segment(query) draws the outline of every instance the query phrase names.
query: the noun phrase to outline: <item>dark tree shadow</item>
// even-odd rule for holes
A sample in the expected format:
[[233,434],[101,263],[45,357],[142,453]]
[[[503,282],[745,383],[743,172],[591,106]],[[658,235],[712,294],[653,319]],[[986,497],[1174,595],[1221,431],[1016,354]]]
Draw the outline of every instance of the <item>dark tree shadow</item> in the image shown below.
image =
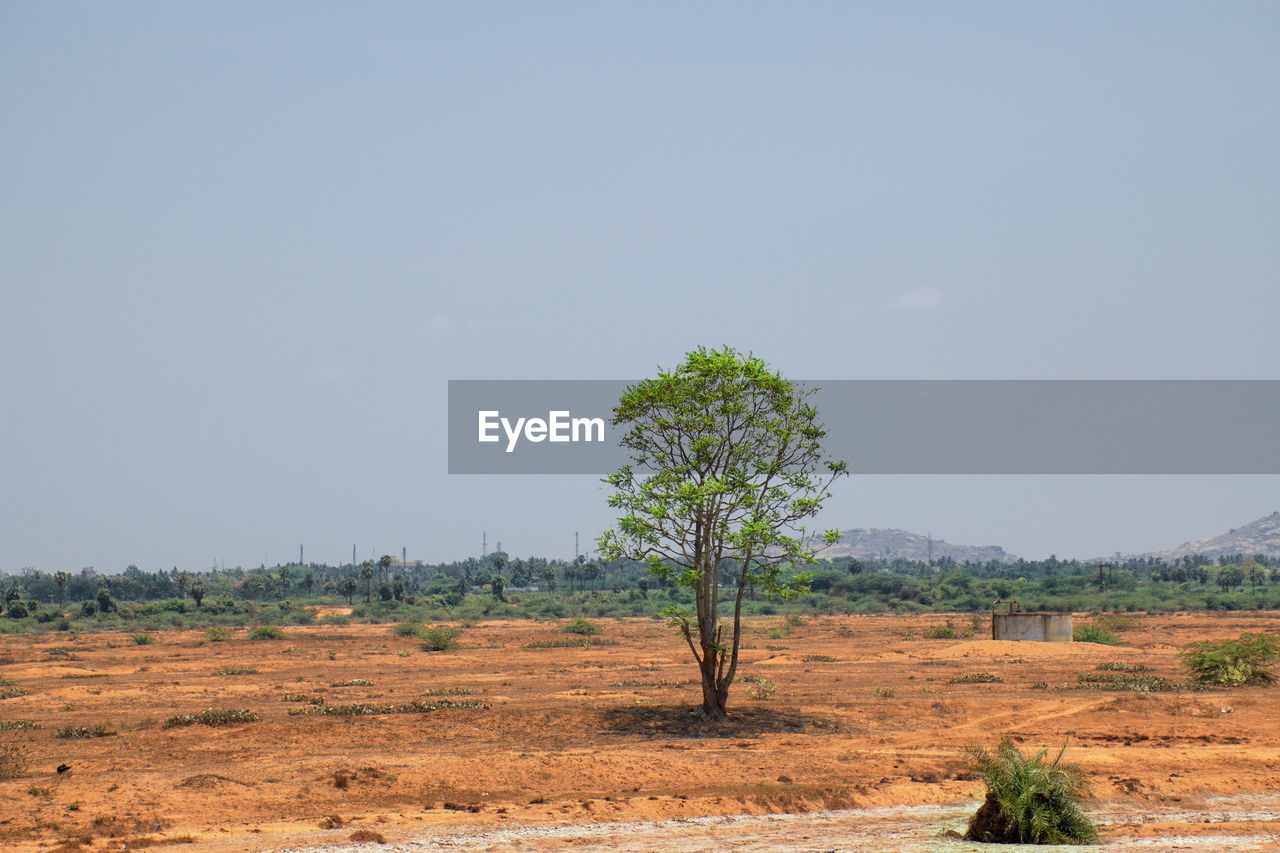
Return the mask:
[[625,706],[604,710],[601,715],[601,723],[605,734],[626,735],[650,738],[722,738],[747,737],[765,734],[814,732],[831,733],[841,730],[840,724],[831,719],[784,710],[755,707],[730,708],[728,721],[710,722],[703,718],[697,709],[687,705],[667,706],[646,706]]

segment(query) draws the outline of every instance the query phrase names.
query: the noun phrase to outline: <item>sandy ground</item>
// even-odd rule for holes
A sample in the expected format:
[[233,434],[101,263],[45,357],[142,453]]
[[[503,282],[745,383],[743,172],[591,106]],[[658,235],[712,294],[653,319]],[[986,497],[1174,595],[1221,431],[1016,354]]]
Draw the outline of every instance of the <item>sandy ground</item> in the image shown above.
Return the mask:
[[[1069,740],[1071,757],[1088,769],[1111,850],[1280,850],[1280,688],[1145,694],[1075,689],[1076,677],[1104,662],[1141,663],[1163,678],[1183,679],[1175,653],[1191,639],[1234,637],[1244,630],[1278,630],[1275,614],[1238,614],[1143,617],[1118,646],[917,639],[943,616],[812,618],[782,639],[768,638],[780,616],[751,622],[742,672],[777,685],[771,696],[752,699],[744,682],[734,689],[731,724],[710,730],[688,712],[698,695],[686,648],[657,620],[600,620],[613,646],[529,649],[529,642],[567,638],[549,623],[482,623],[463,632],[461,650],[427,654],[382,626],[291,628],[283,641],[208,641],[203,632],[160,632],[152,645],[134,645],[127,635],[0,637],[0,675],[30,693],[0,700],[0,720],[33,720],[43,728],[0,732],[0,743],[21,745],[31,760],[25,776],[0,782],[0,850],[168,849],[214,853],[303,848],[380,836],[403,850],[711,850],[974,850],[940,833],[961,827],[980,791],[959,750],[1010,734],[1026,746],[1055,747]],[[285,699],[286,694],[321,696],[329,703],[481,702],[485,707],[350,717],[290,714],[312,706]],[[166,718],[207,708],[246,708],[261,720],[236,726],[162,728]],[[57,727],[101,725],[117,735],[59,740]],[[955,676],[996,674],[999,683],[951,684]]]

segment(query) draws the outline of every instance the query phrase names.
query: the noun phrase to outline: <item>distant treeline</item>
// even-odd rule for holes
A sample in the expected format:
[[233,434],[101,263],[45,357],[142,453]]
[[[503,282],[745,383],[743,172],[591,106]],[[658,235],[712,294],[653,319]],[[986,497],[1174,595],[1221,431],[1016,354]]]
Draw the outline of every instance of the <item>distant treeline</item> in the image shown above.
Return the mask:
[[[219,624],[297,624],[315,621],[317,606],[349,605],[352,615],[329,615],[328,622],[584,616],[652,616],[670,604],[684,602],[683,593],[661,583],[640,562],[514,558],[499,551],[481,558],[443,564],[401,563],[388,556],[356,565],[284,564],[273,567],[145,571],[131,565],[119,574],[25,570],[15,576],[0,572],[4,601],[0,632],[55,628],[99,629],[135,624],[158,628]],[[1160,611],[1220,609],[1280,609],[1280,559],[1240,554],[1211,559],[1199,555],[1170,562],[1142,557],[1101,563],[1072,560],[960,563],[944,557],[932,565],[912,560],[825,559],[808,568],[811,592],[792,602],[768,602],[749,597],[747,613],[769,613],[796,610],[824,613],[988,612],[997,599],[1016,599],[1023,609]],[[733,579],[734,568],[724,567],[726,585]]]

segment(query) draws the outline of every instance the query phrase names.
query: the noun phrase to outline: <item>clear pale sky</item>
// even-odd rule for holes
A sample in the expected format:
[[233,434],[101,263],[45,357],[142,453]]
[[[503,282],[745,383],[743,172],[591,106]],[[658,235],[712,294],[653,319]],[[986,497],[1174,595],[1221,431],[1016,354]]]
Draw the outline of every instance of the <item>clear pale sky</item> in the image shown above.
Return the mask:
[[[640,378],[702,343],[754,350],[790,376],[810,378],[1276,378],[1280,280],[1280,6],[1274,3],[320,3],[5,3],[0,12],[0,570],[247,565],[307,558],[332,562],[393,551],[436,562],[478,553],[482,531],[516,555],[572,556],[574,530],[587,542],[610,520],[602,486],[591,477],[449,477],[443,442],[448,378]],[[842,482],[823,523],[906,528],[958,543],[997,544],[1030,557],[1140,551],[1221,532],[1280,508],[1278,477],[855,477]]]

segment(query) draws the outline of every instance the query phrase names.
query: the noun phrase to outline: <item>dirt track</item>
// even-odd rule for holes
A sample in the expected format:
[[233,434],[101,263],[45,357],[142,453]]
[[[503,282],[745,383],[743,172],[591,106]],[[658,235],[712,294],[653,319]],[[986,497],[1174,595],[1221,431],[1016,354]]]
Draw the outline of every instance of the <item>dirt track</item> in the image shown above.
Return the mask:
[[[687,650],[656,620],[601,621],[611,647],[530,649],[530,641],[567,638],[551,624],[483,623],[462,634],[463,649],[429,655],[380,626],[287,629],[287,640],[209,642],[202,632],[167,632],[141,647],[121,635],[0,638],[3,675],[31,693],[0,701],[0,720],[32,719],[44,728],[0,733],[0,742],[23,744],[33,761],[25,778],[0,782],[0,847],[6,850],[134,848],[155,843],[187,851],[257,850],[345,841],[361,829],[395,840],[441,834],[480,849],[485,830],[696,818],[941,805],[910,825],[930,839],[952,811],[977,797],[982,786],[968,778],[959,748],[1010,734],[1030,746],[1072,745],[1070,756],[1088,768],[1112,837],[1123,845],[1161,837],[1238,835],[1266,846],[1276,826],[1264,817],[1203,823],[1203,798],[1280,790],[1280,689],[1255,688],[1209,693],[1122,693],[1074,689],[1077,677],[1104,662],[1145,663],[1153,675],[1182,680],[1175,653],[1184,642],[1277,628],[1273,614],[1154,616],[1123,636],[1123,646],[914,639],[943,617],[849,617],[813,619],[783,639],[767,638],[780,616],[752,622],[743,672],[777,684],[769,699],[749,699],[745,682],[735,688],[732,724],[710,731],[687,711],[697,694]],[[489,707],[350,717],[290,715],[310,705],[284,700],[285,694],[322,695],[327,703],[407,703],[429,690],[471,692],[423,697],[431,701],[482,702]],[[251,709],[262,719],[237,726],[160,728],[165,718],[210,707]],[[52,736],[57,726],[102,724],[116,736],[65,740]],[[999,676],[1000,683],[950,684],[951,678],[982,672]],[[634,824],[619,832],[626,846],[658,828]],[[916,849],[885,836],[886,846],[837,849]],[[73,769],[61,777],[52,770],[64,761]],[[333,686],[357,678],[373,685]],[[246,667],[257,674],[215,674]]]

